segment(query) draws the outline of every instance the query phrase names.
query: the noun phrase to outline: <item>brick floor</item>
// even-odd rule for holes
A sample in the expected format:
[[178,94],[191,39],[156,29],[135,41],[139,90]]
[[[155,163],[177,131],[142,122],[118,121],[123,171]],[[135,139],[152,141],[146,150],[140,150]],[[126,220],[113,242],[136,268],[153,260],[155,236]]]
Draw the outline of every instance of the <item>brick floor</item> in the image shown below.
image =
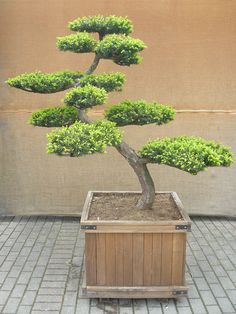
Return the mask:
[[15,313],[24,314],[40,314],[45,313],[56,314],[132,314],[140,314],[177,313],[181,314],[196,313],[231,314],[236,313],[236,220],[224,218],[193,218],[192,233],[189,234],[187,249],[187,282],[190,288],[188,299],[184,298],[176,301],[172,300],[160,300],[156,299],[150,300],[105,300],[101,301],[96,299],[87,300],[79,298],[79,287],[84,249],[84,240],[83,235],[79,233],[79,222],[78,218],[53,217],[0,217],[0,313],[5,314]]

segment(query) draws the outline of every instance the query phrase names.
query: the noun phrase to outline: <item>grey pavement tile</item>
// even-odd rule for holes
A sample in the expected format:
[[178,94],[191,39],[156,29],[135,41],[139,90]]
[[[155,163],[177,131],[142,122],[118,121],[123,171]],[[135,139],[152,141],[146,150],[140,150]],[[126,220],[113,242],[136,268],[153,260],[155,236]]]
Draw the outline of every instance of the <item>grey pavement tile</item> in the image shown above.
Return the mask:
[[90,300],[86,299],[78,299],[77,301],[76,314],[88,314],[88,310],[90,306]]
[[4,290],[12,290],[16,283],[16,278],[6,278],[2,286],[1,287],[2,292]]
[[52,281],[42,281],[41,286],[43,288],[64,288],[66,286],[66,282],[65,281],[61,282],[61,281],[56,282]]
[[32,307],[31,306],[21,305],[20,305],[17,311],[17,314],[31,314]]
[[214,272],[212,271],[206,271],[206,272],[204,271],[203,273],[206,280],[209,284],[212,283],[218,283],[219,281]]
[[63,306],[74,306],[76,304],[77,298],[77,291],[73,292],[70,292],[66,291],[65,295],[64,293]]
[[61,310],[60,314],[74,314],[75,312],[75,310],[73,306],[71,307],[67,306],[63,306]]
[[45,310],[47,311],[43,310],[42,311],[40,310],[31,310],[33,311],[29,314],[42,314],[46,312],[46,313],[51,314],[59,314],[59,311],[57,310],[53,311],[55,310]]
[[228,289],[234,289],[236,288],[234,284],[232,282],[229,277],[219,277],[219,280],[222,286],[225,290]]
[[17,281],[18,284],[27,284],[29,281],[32,273],[30,272],[21,272],[21,273]]
[[38,295],[63,295],[64,293],[64,288],[40,288],[38,291]]
[[61,307],[61,304],[59,303],[42,302],[39,303],[35,302],[33,308],[33,310],[42,311],[60,311]]
[[3,310],[3,313],[9,313],[13,314],[17,313],[17,309],[20,302],[20,298],[9,298]]
[[222,297],[226,296],[225,292],[221,285],[216,283],[217,284],[210,284],[210,287],[213,294],[216,298],[221,297]]
[[15,286],[11,293],[11,297],[21,298],[24,294],[26,287],[26,285],[15,285]]
[[153,308],[149,308],[149,314],[163,314],[162,308],[157,307],[159,308],[151,307]]
[[38,290],[40,286],[42,279],[40,278],[31,278],[28,284],[27,290],[28,289],[29,290]]
[[182,307],[180,311],[179,309],[179,314],[193,314],[193,312],[190,307]]
[[236,310],[235,308],[230,301],[226,298],[218,298],[217,300],[220,307],[224,314],[225,313],[234,313],[235,309]]
[[233,305],[236,305],[236,289],[232,290],[226,290],[227,295]]
[[220,308],[216,305],[210,305],[212,306],[207,306],[207,308],[208,314],[222,314],[222,312]]
[[32,305],[34,302],[37,292],[38,291],[26,291],[22,299],[21,304],[22,305]]
[[175,302],[172,300],[168,300],[170,301],[164,302],[162,304],[162,309],[163,313],[177,314],[177,309],[175,305]]
[[194,278],[194,281],[196,285],[199,290],[210,290],[210,288],[207,282],[204,278]]
[[8,274],[8,272],[6,271],[2,272],[4,271],[0,271],[0,284],[2,284],[6,278]]
[[191,307],[194,313],[195,314],[203,314],[207,313],[206,309],[201,299],[189,299]]
[[204,304],[207,305],[215,305],[217,304],[216,300],[211,291],[200,291],[200,294]]
[[90,314],[105,314],[104,309],[102,309],[96,306],[92,307],[90,309]]
[[37,303],[41,303],[39,302],[46,303],[62,303],[63,297],[63,295],[59,295],[53,294],[55,295],[38,295],[35,301]]
[[10,291],[1,291],[0,289],[0,305],[5,305],[6,302],[10,294]]

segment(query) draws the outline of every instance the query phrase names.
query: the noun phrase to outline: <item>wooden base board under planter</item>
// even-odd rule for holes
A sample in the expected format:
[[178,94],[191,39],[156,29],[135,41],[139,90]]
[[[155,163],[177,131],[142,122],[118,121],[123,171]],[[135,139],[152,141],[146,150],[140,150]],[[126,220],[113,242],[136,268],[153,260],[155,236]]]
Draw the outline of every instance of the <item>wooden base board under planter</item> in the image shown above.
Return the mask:
[[94,196],[104,193],[108,194],[111,193],[141,193],[139,192],[97,192],[89,192],[86,200],[81,219],[81,229],[85,234],[85,272],[82,290],[83,297],[94,298],[174,298],[182,296],[187,296],[187,287],[185,283],[185,263],[187,232],[190,231],[191,223],[190,218],[184,210],[181,202],[175,192],[159,192],[156,194],[169,193],[173,199],[182,217],[182,220],[158,221],[130,221],[116,220],[112,221],[104,220],[89,220],[89,209]]

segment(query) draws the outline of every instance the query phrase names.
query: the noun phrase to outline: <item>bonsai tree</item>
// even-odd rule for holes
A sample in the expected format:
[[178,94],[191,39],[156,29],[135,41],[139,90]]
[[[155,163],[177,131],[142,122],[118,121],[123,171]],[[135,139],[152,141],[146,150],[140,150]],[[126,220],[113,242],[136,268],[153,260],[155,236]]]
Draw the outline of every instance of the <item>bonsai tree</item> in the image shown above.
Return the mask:
[[[85,72],[69,71],[68,70],[51,73],[36,72],[24,74],[8,79],[7,83],[11,86],[28,92],[39,93],[54,93],[69,89],[63,100],[63,106],[52,108],[44,108],[33,113],[30,122],[33,126],[50,127],[60,127],[48,134],[47,152],[72,157],[79,157],[84,155],[104,152],[107,146],[113,146],[127,161],[134,171],[141,185],[141,196],[136,205],[138,209],[151,209],[155,196],[154,182],[147,167],[148,163],[164,164],[187,172],[194,175],[208,167],[219,166],[230,166],[233,161],[233,155],[228,148],[220,144],[197,137],[189,136],[182,136],[171,138],[156,139],[147,143],[137,152],[122,139],[122,134],[118,127],[129,125],[137,125],[154,124],[161,125],[169,122],[174,119],[175,110],[170,106],[155,102],[148,102],[144,100],[125,100],[118,104],[114,104],[105,111],[105,119],[97,121],[92,121],[87,114],[88,109],[106,103],[108,93],[115,91],[121,91],[125,80],[124,74],[117,72],[97,74],[93,74],[102,59],[108,59],[121,66],[129,66],[139,64],[141,60],[140,52],[146,47],[142,41],[129,36],[133,29],[131,22],[127,17],[109,16],[99,15],[79,18],[69,23],[69,28],[76,33],[66,36],[57,38],[57,48],[62,51],[70,51],[74,53],[91,53],[95,55],[92,63]],[[97,37],[90,34],[97,33]]]

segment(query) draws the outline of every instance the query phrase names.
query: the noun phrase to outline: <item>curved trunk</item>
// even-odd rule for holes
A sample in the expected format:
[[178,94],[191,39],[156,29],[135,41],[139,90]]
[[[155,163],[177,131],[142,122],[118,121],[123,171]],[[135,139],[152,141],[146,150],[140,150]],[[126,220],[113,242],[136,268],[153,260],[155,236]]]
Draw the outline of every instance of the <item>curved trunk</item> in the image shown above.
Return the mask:
[[[115,146],[118,152],[127,160],[129,164],[132,168],[137,176],[140,183],[142,191],[141,196],[136,205],[138,209],[151,209],[155,198],[155,188],[154,183],[147,167],[147,162],[143,159],[139,157],[136,153],[129,145],[124,142],[120,144]],[[86,72],[87,75],[92,74],[99,64],[100,58],[95,53],[95,57],[91,65]],[[78,110],[78,114],[79,120],[85,123],[90,123],[92,122],[89,118],[84,110]],[[99,39],[102,40],[103,36],[102,34],[99,34]]]
[[155,188],[154,183],[147,167],[147,164],[137,155],[135,151],[124,142],[120,143],[122,144],[116,146],[116,148],[121,155],[126,159],[134,171],[138,178],[141,185],[142,191],[141,197],[136,205],[138,209],[151,209],[152,206],[155,198]]

